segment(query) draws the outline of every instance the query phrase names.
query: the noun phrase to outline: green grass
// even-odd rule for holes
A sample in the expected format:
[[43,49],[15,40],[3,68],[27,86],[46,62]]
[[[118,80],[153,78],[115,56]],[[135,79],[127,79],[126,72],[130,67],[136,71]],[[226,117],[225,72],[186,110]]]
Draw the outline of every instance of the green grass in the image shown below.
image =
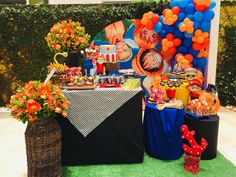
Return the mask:
[[[111,165],[91,165],[85,166],[63,167],[63,177],[192,177],[192,174],[184,171],[183,166],[183,155],[179,160],[169,161],[164,161],[152,158],[147,155],[145,155],[143,164],[133,164]],[[217,157],[212,160],[201,160],[200,165],[200,172],[196,177],[236,177],[236,167],[219,153],[218,153]]]

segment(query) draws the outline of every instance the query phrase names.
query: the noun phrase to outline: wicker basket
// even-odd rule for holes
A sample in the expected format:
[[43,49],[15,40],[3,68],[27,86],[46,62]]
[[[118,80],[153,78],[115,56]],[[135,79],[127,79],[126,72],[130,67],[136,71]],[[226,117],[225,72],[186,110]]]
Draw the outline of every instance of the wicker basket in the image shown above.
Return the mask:
[[53,116],[48,118],[42,119],[33,124],[29,122],[26,129],[25,133],[26,149],[27,155],[28,177],[58,177],[62,176],[61,163],[61,130],[55,118]]

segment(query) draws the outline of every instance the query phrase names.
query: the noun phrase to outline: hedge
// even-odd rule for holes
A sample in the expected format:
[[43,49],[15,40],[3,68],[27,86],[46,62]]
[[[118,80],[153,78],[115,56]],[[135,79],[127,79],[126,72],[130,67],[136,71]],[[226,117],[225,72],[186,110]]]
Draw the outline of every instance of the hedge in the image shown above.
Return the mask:
[[[15,92],[18,85],[31,80],[44,80],[47,72],[46,67],[52,60],[53,56],[46,44],[44,38],[52,26],[59,21],[66,19],[70,19],[81,22],[85,26],[86,30],[92,37],[100,30],[109,24],[116,21],[126,18],[130,19],[135,18],[141,18],[143,13],[150,10],[160,14],[164,8],[169,7],[168,1],[160,1],[159,3],[153,2],[144,3],[122,4],[75,5],[51,5],[29,6],[24,5],[10,6],[0,6],[0,105],[4,105],[9,102],[10,95]],[[223,104],[235,104],[236,87],[235,74],[235,69],[232,64],[235,64],[235,52],[234,48],[236,48],[235,39],[235,21],[233,11],[236,7],[235,3],[228,3],[222,2],[221,17],[219,55],[217,75],[217,85],[219,89],[219,94]],[[228,11],[232,12],[231,17],[231,21],[227,20]]]
[[10,6],[0,6],[0,84],[0,105],[6,104],[9,100],[10,95],[15,92],[17,85],[21,84],[30,80],[41,80],[45,79],[47,72],[46,67],[52,60],[53,56],[48,47],[44,39],[44,38],[54,24],[64,19],[70,19],[81,22],[85,27],[87,32],[93,37],[96,33],[109,24],[116,21],[126,18],[130,19],[135,18],[141,18],[143,13],[149,11],[160,12],[168,6],[168,2],[152,3],[117,4],[81,5],[51,5],[29,6],[24,5]]
[[222,105],[236,105],[236,20],[235,16],[236,6],[236,2],[224,2],[226,1],[222,2],[220,18],[220,22],[219,41],[217,65],[216,84],[218,89],[219,95],[220,100]]

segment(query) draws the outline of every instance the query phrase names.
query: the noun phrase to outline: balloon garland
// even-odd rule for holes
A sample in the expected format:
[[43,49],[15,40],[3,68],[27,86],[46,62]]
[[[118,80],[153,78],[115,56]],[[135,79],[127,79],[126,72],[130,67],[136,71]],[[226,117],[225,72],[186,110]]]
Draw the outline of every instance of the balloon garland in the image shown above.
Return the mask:
[[185,55],[187,54],[193,56],[193,67],[200,70],[204,73],[207,57],[208,59],[208,50],[210,42],[209,33],[211,25],[211,21],[215,15],[213,8],[216,6],[216,2],[212,0],[170,0],[170,8],[164,9],[161,17],[151,11],[144,14],[140,22],[148,28],[146,29],[153,30],[159,34],[161,38],[161,53],[165,52],[166,53],[173,56],[172,58],[176,58],[175,55],[180,54]]

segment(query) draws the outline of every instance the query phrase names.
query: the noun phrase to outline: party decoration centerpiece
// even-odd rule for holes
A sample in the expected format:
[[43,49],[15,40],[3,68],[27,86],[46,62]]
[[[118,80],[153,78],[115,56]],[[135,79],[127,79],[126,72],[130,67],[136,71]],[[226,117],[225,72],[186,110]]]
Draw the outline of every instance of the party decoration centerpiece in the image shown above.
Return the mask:
[[64,116],[66,117],[67,115],[67,110],[69,102],[68,101],[64,96],[62,92],[58,86],[54,85],[49,82],[45,84],[38,81],[30,81],[29,83],[25,84],[25,86],[18,89],[16,94],[11,97],[10,104],[11,111],[14,118],[23,122],[24,123],[28,121],[30,122],[34,122],[41,119],[45,119],[55,115],[56,113],[60,113]]
[[90,35],[89,35],[85,33],[85,29],[81,24],[81,23],[70,20],[61,20],[63,21],[59,22],[53,26],[50,30],[50,31],[45,38],[50,49],[52,51],[55,53],[60,52],[80,51],[80,50],[84,49],[89,45]]
[[207,146],[208,145],[207,141],[203,138],[201,140],[201,144],[199,145],[194,138],[195,132],[194,130],[190,131],[188,130],[188,126],[186,125],[182,125],[181,128],[182,133],[183,131],[182,139],[186,139],[190,145],[190,148],[188,145],[184,144],[183,145],[183,149],[185,153],[184,160],[184,169],[189,172],[190,172],[195,175],[199,173],[199,169],[200,157],[203,152]]
[[50,31],[45,38],[50,49],[53,53],[62,52],[68,52],[68,58],[66,61],[67,66],[71,67],[76,66],[83,66],[83,59],[80,53],[80,50],[84,50],[88,45],[89,47],[90,35],[85,32],[85,28],[81,24],[81,23],[70,20],[61,20],[63,21],[59,22],[53,26],[50,30]]
[[61,163],[61,131],[59,126],[55,118],[56,114],[62,114],[62,116],[67,117],[67,111],[69,102],[64,96],[59,86],[51,84],[50,81],[44,84],[39,81],[30,81],[29,83],[25,84],[25,86],[18,89],[16,94],[11,97],[10,104],[11,113],[14,118],[24,123],[28,121],[28,124],[25,133],[26,150],[27,154],[28,176],[62,176]]

